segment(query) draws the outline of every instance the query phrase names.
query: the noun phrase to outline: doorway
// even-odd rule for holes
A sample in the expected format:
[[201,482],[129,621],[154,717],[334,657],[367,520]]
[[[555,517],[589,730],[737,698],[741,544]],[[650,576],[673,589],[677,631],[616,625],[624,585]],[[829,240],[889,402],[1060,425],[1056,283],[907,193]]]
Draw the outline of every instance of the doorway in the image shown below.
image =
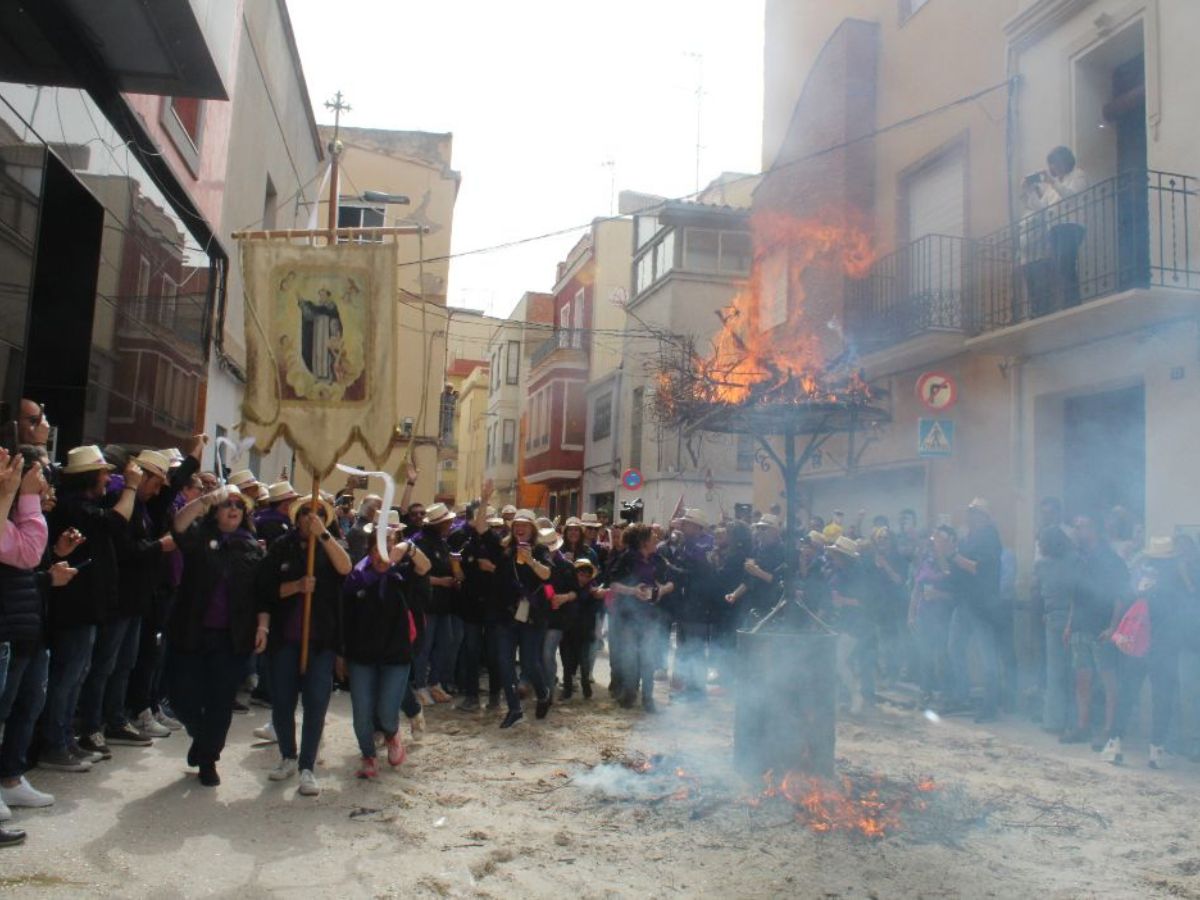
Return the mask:
[[1102,522],[1104,513],[1119,505],[1128,509],[1136,521],[1144,521],[1145,505],[1145,387],[1140,386],[1071,398],[1064,401],[1064,501],[1069,515],[1087,514],[1098,523]]

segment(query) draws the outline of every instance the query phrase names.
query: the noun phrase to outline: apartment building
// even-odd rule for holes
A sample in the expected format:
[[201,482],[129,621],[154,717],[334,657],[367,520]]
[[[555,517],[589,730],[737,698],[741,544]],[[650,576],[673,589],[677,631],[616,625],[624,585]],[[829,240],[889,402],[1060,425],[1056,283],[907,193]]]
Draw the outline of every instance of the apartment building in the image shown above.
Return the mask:
[[[912,507],[924,523],[960,516],[972,496],[989,496],[1005,539],[1024,561],[1032,555],[1036,506],[1042,497],[1061,497],[1069,511],[1099,516],[1121,505],[1153,535],[1192,528],[1195,506],[1181,450],[1196,438],[1199,371],[1195,359],[1200,290],[1196,261],[1193,103],[1200,86],[1188,67],[1189,37],[1200,22],[1200,8],[1186,0],[1053,0],[767,2],[764,179],[754,206],[811,218],[832,207],[870,222],[878,256],[865,279],[821,281],[817,298],[845,325],[837,343],[856,351],[869,379],[886,389],[892,423],[875,435],[849,478],[842,445],[835,441],[802,478],[808,509],[827,514],[834,506],[890,515]],[[1069,146],[1087,177],[1084,189],[1042,209],[1028,199],[1052,147]],[[916,382],[927,372],[941,372],[956,383],[957,404],[944,412],[930,412],[917,401]],[[952,423],[953,440],[944,459],[923,456],[921,419]],[[779,498],[778,473],[764,472],[756,480],[756,502],[763,507]]]

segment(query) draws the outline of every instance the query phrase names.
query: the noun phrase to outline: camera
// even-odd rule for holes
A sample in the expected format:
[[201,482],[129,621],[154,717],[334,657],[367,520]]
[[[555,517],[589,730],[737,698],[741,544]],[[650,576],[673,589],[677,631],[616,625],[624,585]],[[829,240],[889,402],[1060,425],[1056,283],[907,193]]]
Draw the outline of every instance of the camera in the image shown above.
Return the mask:
[[620,518],[628,524],[638,523],[642,521],[644,502],[640,498],[632,502],[626,501],[622,501],[619,513]]

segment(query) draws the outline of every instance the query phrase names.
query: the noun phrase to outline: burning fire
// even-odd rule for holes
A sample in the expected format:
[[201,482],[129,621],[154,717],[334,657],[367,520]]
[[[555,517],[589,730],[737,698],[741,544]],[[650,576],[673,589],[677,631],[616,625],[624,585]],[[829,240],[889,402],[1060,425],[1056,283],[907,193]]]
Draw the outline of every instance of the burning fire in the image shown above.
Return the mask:
[[865,276],[875,258],[871,240],[863,228],[830,217],[801,220],[777,213],[758,213],[751,222],[755,250],[750,279],[745,289],[720,314],[723,326],[714,340],[710,358],[694,360],[700,378],[714,386],[709,402],[743,403],[756,394],[787,389],[788,399],[804,400],[823,399],[827,391],[820,378],[826,362],[821,340],[822,324],[813,322],[805,308],[805,274],[814,266],[832,267],[855,279]]
[[[848,777],[842,777],[840,786],[797,772],[789,772],[777,781],[772,770],[764,775],[764,788],[761,794],[749,801],[752,806],[760,806],[764,799],[781,798],[796,807],[795,820],[817,833],[849,833],[871,838],[883,838],[901,828],[901,813],[907,808],[925,810],[926,801],[901,795],[884,797],[882,791],[886,782],[881,778],[862,784]],[[917,793],[929,793],[938,789],[933,779],[926,776],[916,782]]]

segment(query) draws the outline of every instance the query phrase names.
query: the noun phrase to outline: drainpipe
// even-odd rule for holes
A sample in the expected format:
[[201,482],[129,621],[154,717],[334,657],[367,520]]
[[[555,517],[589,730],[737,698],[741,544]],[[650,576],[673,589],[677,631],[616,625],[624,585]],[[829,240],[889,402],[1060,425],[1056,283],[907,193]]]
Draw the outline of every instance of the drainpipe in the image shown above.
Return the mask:
[[[611,432],[611,453],[610,478],[619,478],[621,457],[622,434],[621,429],[621,411],[623,406],[622,391],[623,364],[619,364],[615,372],[613,383],[613,418]],[[614,491],[614,503],[619,487],[619,482]],[[613,472],[618,473],[615,477]]]

